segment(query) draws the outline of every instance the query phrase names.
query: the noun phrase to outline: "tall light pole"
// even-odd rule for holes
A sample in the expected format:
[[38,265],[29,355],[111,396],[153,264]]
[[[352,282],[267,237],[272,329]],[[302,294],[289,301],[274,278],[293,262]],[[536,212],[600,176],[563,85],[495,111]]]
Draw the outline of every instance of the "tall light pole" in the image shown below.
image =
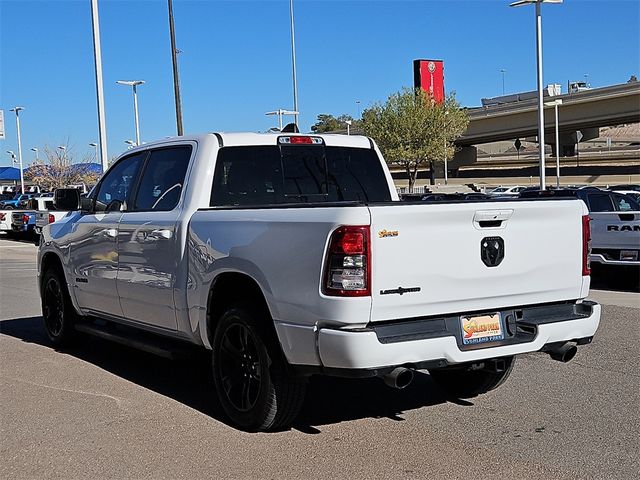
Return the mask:
[[445,118],[443,131],[444,155],[444,177],[445,185],[448,185],[448,161],[446,149],[447,145],[447,140],[446,138],[447,132],[446,133],[447,125],[446,119],[450,111],[446,110],[445,111]]
[[296,64],[295,36],[294,21],[294,17],[293,0],[290,0],[290,21],[291,39],[292,61],[293,92],[293,110],[296,112],[294,116],[294,121],[297,126],[298,124],[298,111],[299,113],[298,104],[297,77]]
[[19,111],[24,110],[25,107],[17,106],[9,110],[16,114],[16,128],[17,132],[18,152],[19,165],[20,171],[21,189],[21,193],[25,193],[24,190],[24,184],[23,163],[22,158],[21,135],[19,115]]
[[134,111],[135,124],[136,138],[136,145],[140,145],[140,139],[139,118],[138,111],[137,90],[137,86],[146,83],[142,80],[135,80],[129,81],[119,80],[115,83],[122,85],[131,86],[133,91]]
[[502,77],[502,95],[505,95],[505,76],[506,70],[504,69],[500,69],[500,70]]
[[92,24],[94,51],[94,59],[96,83],[96,90],[98,119],[99,135],[100,155],[103,173],[107,170],[108,164],[106,122],[105,115],[102,70],[101,50],[99,24],[98,0],[91,0]]
[[[94,147],[95,151],[94,155],[97,160],[98,156],[98,144],[94,142],[89,143],[89,146]],[[104,166],[103,169],[103,174],[105,170],[104,171]]]
[[7,150],[6,153],[10,156],[12,161],[12,165],[11,166],[15,165],[16,161],[16,156],[14,152],[10,150]]
[[173,14],[172,0],[168,0],[168,5],[169,23],[172,57],[175,103],[176,115],[177,135],[182,137],[183,133],[182,114],[178,67],[177,60],[177,56],[178,50],[176,46],[175,33]]
[[546,190],[545,167],[545,153],[544,130],[543,80],[542,45],[542,30],[541,7],[541,3],[562,3],[564,0],[519,0],[510,4],[510,6],[515,7],[532,4],[535,4],[536,29],[537,61],[537,76],[538,98],[538,128],[539,156],[540,190]]
[[37,162],[39,160],[38,155],[38,148],[33,147],[33,148],[30,149],[30,150],[35,152],[35,161]]
[[355,102],[357,107],[358,116],[357,119],[359,120],[361,119],[360,100],[356,100]]
[[563,103],[562,99],[557,99],[551,102],[546,102],[545,105],[550,107],[553,106],[555,110],[555,132],[556,166],[556,185],[558,189],[560,186],[560,171],[559,148],[560,148],[559,141],[559,122],[558,107]]

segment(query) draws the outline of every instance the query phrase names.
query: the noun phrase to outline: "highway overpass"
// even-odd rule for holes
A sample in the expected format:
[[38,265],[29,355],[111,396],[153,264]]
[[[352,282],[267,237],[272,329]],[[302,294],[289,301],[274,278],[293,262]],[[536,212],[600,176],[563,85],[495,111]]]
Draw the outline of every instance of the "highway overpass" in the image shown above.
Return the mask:
[[[597,135],[597,129],[601,127],[640,122],[640,81],[595,89],[577,93],[546,97],[545,102],[560,98],[564,102],[559,108],[559,123],[561,135],[561,144],[576,143],[571,137],[577,129],[585,134],[584,141]],[[467,109],[470,121],[467,131],[456,141],[457,145],[464,147],[505,140],[511,140],[537,136],[537,99],[495,106]],[[547,144],[555,144],[555,123],[553,107],[545,107],[545,140]]]

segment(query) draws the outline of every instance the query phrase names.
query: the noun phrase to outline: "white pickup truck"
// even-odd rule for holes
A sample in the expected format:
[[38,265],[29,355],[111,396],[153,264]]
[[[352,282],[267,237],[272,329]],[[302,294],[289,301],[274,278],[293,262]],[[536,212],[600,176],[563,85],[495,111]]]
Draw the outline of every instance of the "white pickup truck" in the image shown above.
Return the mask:
[[246,133],[186,136],[149,143],[131,150],[115,161],[88,197],[80,202],[80,210],[43,228],[38,257],[40,291],[46,332],[55,345],[69,344],[77,330],[160,352],[168,338],[212,351],[213,376],[219,400],[233,424],[248,430],[275,429],[293,421],[303,401],[306,377],[316,374],[356,377],[377,376],[398,389],[411,382],[414,370],[425,370],[453,397],[471,397],[498,387],[512,371],[515,355],[542,350],[561,362],[571,360],[579,345],[590,344],[599,324],[601,307],[585,299],[589,291],[589,221],[584,203],[576,199],[558,199],[399,203],[390,174],[373,140],[359,136]]

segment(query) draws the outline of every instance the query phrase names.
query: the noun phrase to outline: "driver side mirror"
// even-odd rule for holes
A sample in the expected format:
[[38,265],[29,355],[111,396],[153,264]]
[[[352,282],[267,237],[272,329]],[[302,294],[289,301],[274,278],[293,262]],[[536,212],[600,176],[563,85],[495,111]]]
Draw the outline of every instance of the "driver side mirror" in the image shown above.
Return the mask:
[[83,212],[88,212],[92,210],[93,206],[93,199],[85,196],[80,198],[80,210]]
[[80,193],[78,189],[74,188],[65,188],[63,189],[57,189],[55,190],[53,202],[56,209],[60,211],[74,211],[80,209]]

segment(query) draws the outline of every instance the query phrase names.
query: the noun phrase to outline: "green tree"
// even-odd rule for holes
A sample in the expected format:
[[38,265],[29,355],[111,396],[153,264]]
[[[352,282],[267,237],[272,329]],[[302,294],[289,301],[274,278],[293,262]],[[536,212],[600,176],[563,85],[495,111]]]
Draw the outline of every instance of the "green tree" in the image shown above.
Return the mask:
[[409,188],[412,192],[418,170],[429,165],[432,173],[436,163],[443,163],[445,158],[452,159],[455,152],[454,140],[464,133],[468,125],[468,116],[456,100],[454,94],[447,96],[444,102],[437,104],[424,90],[405,88],[398,92],[391,94],[384,104],[377,104],[363,112],[362,127],[365,134],[373,138],[380,148],[388,164],[402,167],[409,178]]
[[337,117],[330,114],[319,114],[317,117],[317,122],[311,126],[311,131],[317,133],[325,133],[346,130],[346,121],[352,121],[350,129],[359,128],[360,120],[355,120],[349,115],[343,114]]

